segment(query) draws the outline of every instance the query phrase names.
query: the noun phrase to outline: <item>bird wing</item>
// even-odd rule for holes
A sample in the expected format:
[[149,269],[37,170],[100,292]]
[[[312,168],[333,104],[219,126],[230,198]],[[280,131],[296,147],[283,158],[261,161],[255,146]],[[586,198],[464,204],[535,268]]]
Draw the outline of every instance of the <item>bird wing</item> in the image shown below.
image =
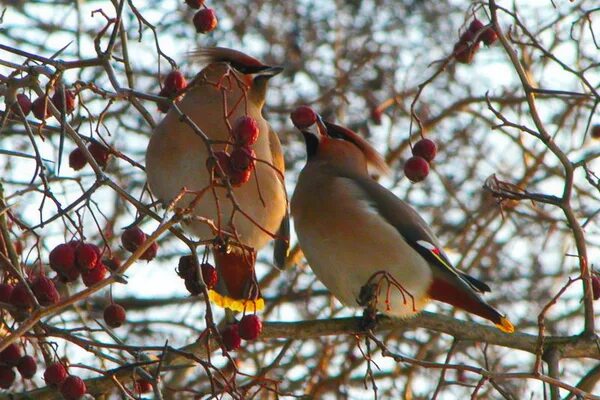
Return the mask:
[[479,293],[491,291],[488,285],[456,269],[443,251],[439,242],[427,224],[415,210],[387,189],[368,177],[353,177],[353,179],[364,192],[367,200],[375,210],[397,230],[409,245],[423,257],[432,267],[434,278],[438,278],[462,289]]
[[[290,234],[289,211],[289,203],[286,207],[286,213],[281,223],[275,239],[273,254],[273,259],[275,266],[279,269],[283,269],[285,265],[285,261],[288,254]],[[273,167],[277,169],[277,174],[283,186],[284,184],[284,178],[285,166],[282,148],[278,136],[268,123],[268,131],[269,145],[272,158]]]

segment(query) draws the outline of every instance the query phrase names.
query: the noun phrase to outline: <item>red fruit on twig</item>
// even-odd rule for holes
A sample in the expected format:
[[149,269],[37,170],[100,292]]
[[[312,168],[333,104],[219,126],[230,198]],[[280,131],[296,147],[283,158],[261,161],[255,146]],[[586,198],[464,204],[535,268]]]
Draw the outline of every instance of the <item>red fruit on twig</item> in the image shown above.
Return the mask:
[[158,250],[158,243],[154,242],[150,244],[150,246],[140,255],[139,259],[143,260],[150,261],[156,257]]
[[13,384],[16,378],[16,375],[14,371],[11,367],[3,365],[0,365],[0,388],[7,389]]
[[135,389],[136,393],[141,394],[148,393],[152,390],[152,386],[151,382],[145,379],[137,379],[135,382]]
[[102,259],[102,263],[110,270],[114,272],[118,270],[121,266],[121,261],[115,256],[111,256],[113,257]]
[[210,157],[207,161],[208,165],[207,165],[209,169],[214,168],[214,173],[216,177],[223,178],[228,177],[231,173],[232,169],[230,156],[227,152],[223,151],[215,151],[214,154],[214,163]]
[[46,119],[51,116],[51,113],[48,106],[49,99],[45,95],[34,100],[31,107],[31,110],[36,118],[42,121]]
[[412,154],[415,156],[419,156],[425,159],[426,161],[431,162],[435,158],[437,151],[437,146],[433,140],[427,139],[422,139],[417,141],[412,150]]
[[19,359],[17,365],[17,369],[21,375],[25,379],[31,379],[35,374],[37,370],[37,364],[34,358],[29,355],[25,355]]
[[253,168],[255,163],[256,153],[252,149],[245,147],[237,147],[233,149],[230,158],[231,166],[234,171],[245,171]]
[[58,272],[65,270],[71,269],[75,267],[75,262],[76,256],[74,247],[68,244],[60,244],[51,251],[49,255],[49,261],[50,267],[54,270]]
[[34,294],[40,305],[45,306],[49,306],[58,303],[60,299],[60,295],[56,288],[54,282],[50,279],[44,276],[38,276],[32,281],[31,288]]
[[208,289],[213,289],[216,285],[218,281],[218,276],[216,268],[209,263],[203,263],[201,266],[202,278]]
[[193,23],[196,29],[197,33],[208,33],[214,30],[217,26],[218,22],[215,11],[209,8],[199,10],[194,16],[193,19]]
[[73,375],[69,375],[64,381],[61,385],[60,390],[65,400],[77,400],[84,396],[87,391],[85,383],[82,379]]
[[165,77],[163,89],[165,93],[165,97],[170,97],[176,94],[187,86],[187,82],[183,74],[178,70],[173,70]]
[[121,305],[117,304],[111,304],[106,307],[103,314],[104,320],[109,327],[115,328],[119,327],[123,324],[126,319],[126,311]]
[[600,276],[593,274],[592,277],[591,281],[592,285],[592,289],[593,299],[597,301],[600,297]]
[[108,272],[106,268],[102,263],[98,263],[95,268],[81,273],[83,282],[86,287],[90,287],[103,280],[106,276]]
[[0,286],[0,302],[7,303],[9,303],[12,292],[14,288],[14,286],[6,283],[1,283]]
[[258,122],[253,118],[249,116],[240,116],[235,122],[232,128],[232,134],[235,141],[238,145],[248,147],[254,144],[258,139],[260,131]]
[[33,299],[28,291],[26,285],[22,282],[20,282],[15,285],[11,294],[10,300],[10,304],[21,310],[26,310],[33,307],[34,303]]
[[245,315],[241,320],[239,324],[239,334],[242,339],[249,340],[254,340],[258,338],[262,332],[262,322],[260,316],[253,314]]
[[226,350],[231,351],[238,349],[241,345],[241,339],[239,333],[239,328],[238,324],[233,324],[224,328],[221,332],[221,336]]
[[466,31],[461,36],[458,42],[454,47],[454,54],[457,62],[466,64],[470,64],[473,59],[475,54],[479,48],[479,43],[474,43],[474,34],[470,31]]
[[32,107],[32,103],[29,97],[23,93],[19,93],[16,97],[16,102],[12,107],[13,112],[18,113],[18,111],[17,107],[20,106],[23,113],[26,117],[31,111]]
[[229,178],[230,182],[233,187],[238,187],[246,183],[250,180],[252,172],[252,169],[249,169],[245,170],[233,170]]
[[88,150],[96,162],[101,168],[105,168],[107,164],[110,154],[109,149],[105,146],[95,141],[88,144]]
[[468,32],[469,31],[474,35],[478,33],[485,25],[479,20],[476,17],[470,24],[468,28]]
[[294,125],[299,129],[305,129],[309,127],[315,123],[317,119],[317,113],[309,106],[303,105],[296,108],[290,115],[290,117]]
[[[70,90],[66,90],[62,87],[56,91],[52,97],[52,101],[55,107],[61,112],[65,112],[66,114],[70,114],[74,111],[75,105],[75,101],[76,97],[74,93]],[[65,103],[66,107],[62,105]],[[64,94],[64,100],[63,97],[63,92]]]
[[77,171],[78,170],[82,169],[87,164],[87,160],[82,150],[78,148],[75,148],[69,155],[69,165],[72,169]]
[[61,384],[67,377],[67,370],[62,364],[57,362],[49,365],[46,369],[44,373],[44,379],[47,385],[56,386]]
[[96,267],[100,260],[101,255],[101,251],[95,244],[84,243],[76,247],[76,266],[83,272],[90,270]]
[[429,172],[429,165],[425,159],[421,157],[417,156],[413,156],[407,160],[404,167],[404,171],[407,178],[413,182],[419,182],[425,179]]
[[22,356],[20,347],[16,343],[12,343],[7,346],[4,350],[0,352],[0,363],[2,363],[12,367],[17,365],[19,360]]
[[204,0],[185,0],[185,2],[189,7],[194,9],[198,9],[203,6],[204,2]]
[[123,233],[121,237],[121,243],[125,249],[131,252],[135,252],[138,248],[140,246],[146,241],[147,237],[145,233],[137,226],[133,226],[126,229]]

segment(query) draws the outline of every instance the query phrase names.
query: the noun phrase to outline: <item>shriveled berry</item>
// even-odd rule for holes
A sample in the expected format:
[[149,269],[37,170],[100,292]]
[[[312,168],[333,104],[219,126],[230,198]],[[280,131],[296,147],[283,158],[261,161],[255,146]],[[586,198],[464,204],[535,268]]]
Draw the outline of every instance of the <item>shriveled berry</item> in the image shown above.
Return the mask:
[[137,226],[133,226],[126,229],[123,233],[121,237],[121,243],[125,249],[131,252],[135,252],[138,248],[140,246],[145,242],[147,237],[145,233]]
[[260,131],[259,125],[257,121],[253,118],[249,116],[241,116],[236,119],[232,128],[232,133],[233,137],[237,144],[241,146],[250,146],[254,144],[258,139]]
[[26,286],[23,282],[20,282],[15,285],[11,294],[10,300],[9,302],[18,309],[25,310],[33,307],[34,302],[33,299],[29,293]]
[[26,117],[31,111],[32,107],[32,103],[29,97],[23,93],[19,93],[16,97],[16,102],[12,107],[13,112],[17,113],[18,112],[17,108],[17,104],[20,106],[23,113]]
[[77,400],[84,396],[87,391],[85,383],[82,379],[74,375],[70,375],[65,379],[60,388],[61,393],[65,400]]
[[597,301],[600,297],[600,276],[593,274],[591,279],[592,287],[593,299]]
[[37,370],[37,364],[34,358],[29,355],[25,355],[19,359],[17,365],[17,369],[23,378],[27,379],[31,379],[35,374]]
[[109,149],[105,146],[95,141],[88,144],[88,150],[96,162],[101,168],[105,168],[107,164],[110,154]]
[[204,0],[185,0],[185,2],[189,7],[194,9],[198,9],[204,4]]
[[187,86],[187,82],[183,74],[178,70],[173,70],[165,77],[163,89],[168,95],[164,97],[170,97],[178,92],[182,90]]
[[87,160],[82,150],[78,148],[75,148],[69,155],[69,166],[74,170],[80,170],[85,167],[86,163],[87,165]]
[[185,279],[184,282],[186,288],[191,295],[198,295],[202,293],[203,292],[202,287],[197,278],[192,278],[188,279]]
[[47,384],[53,386],[57,386],[64,382],[67,377],[67,370],[62,364],[57,362],[49,365],[46,369],[44,373],[44,379]]
[[255,164],[256,154],[254,150],[246,147],[235,147],[231,153],[230,159],[231,161],[231,165],[234,171],[243,171],[254,168],[254,162]]
[[117,304],[111,304],[106,307],[103,314],[104,320],[109,327],[115,328],[119,327],[123,324],[126,319],[126,311],[121,305]]
[[145,379],[137,379],[135,382],[135,392],[139,394],[149,393],[152,389],[152,385],[151,382]]
[[317,115],[315,111],[311,107],[306,105],[303,105],[296,108],[290,115],[290,117],[294,125],[299,129],[305,129],[309,127],[315,123],[317,119]]
[[[68,114],[72,113],[75,107],[75,101],[76,97],[74,93],[70,90],[66,90],[62,87],[56,91],[52,97],[52,101],[54,105],[60,112],[64,112]],[[64,94],[64,100],[63,97],[63,92]]]
[[181,256],[179,260],[177,272],[180,277],[185,280],[190,279],[195,279],[197,274],[197,258],[193,255]]
[[407,160],[404,166],[404,171],[407,178],[413,182],[419,182],[425,179],[429,172],[429,165],[427,161],[423,158],[418,156],[413,156]]
[[1,283],[0,286],[0,302],[6,303],[10,303],[10,298],[14,288],[14,286],[6,283]]
[[492,27],[489,27],[482,33],[480,37],[482,42],[487,46],[491,46],[493,43],[497,41],[498,37],[496,30]]
[[95,268],[81,273],[83,282],[86,287],[90,287],[103,280],[106,276],[108,272],[106,267],[102,263],[98,263]]
[[222,151],[215,151],[214,154],[214,165],[210,162],[213,160],[209,158],[207,161],[207,167],[210,169],[214,168],[214,173],[216,177],[222,178],[226,177],[230,175],[232,170],[231,161],[229,153]]
[[143,260],[150,261],[156,257],[158,250],[158,245],[155,241],[140,255],[139,259]]
[[51,116],[51,113],[48,106],[48,98],[44,96],[35,99],[32,104],[31,110],[36,118],[43,121],[44,120]]
[[468,28],[469,31],[474,35],[478,33],[485,25],[479,20],[476,17],[470,24]]
[[596,124],[591,127],[591,137],[595,139],[600,139],[600,124]]
[[45,276],[38,276],[32,281],[31,288],[40,305],[47,306],[55,304],[59,302],[60,296],[53,281]]
[[412,152],[413,156],[419,156],[425,159],[426,161],[431,162],[435,158],[437,151],[437,146],[434,141],[425,138],[417,141],[413,147]]
[[102,262],[109,270],[113,271],[117,271],[121,266],[121,261],[115,256],[111,257],[104,258],[103,257]]
[[218,281],[218,276],[216,268],[209,263],[203,263],[201,266],[202,277],[208,289],[213,289],[216,285]]
[[262,323],[261,319],[258,315],[252,314],[243,316],[239,324],[239,334],[242,339],[249,340],[254,340],[258,338],[262,332]]
[[210,8],[205,8],[200,10],[194,15],[193,19],[193,23],[196,29],[197,33],[208,33],[214,30],[217,26],[218,22],[215,11]]
[[474,37],[472,32],[466,31],[461,36],[458,42],[454,47],[454,54],[457,62],[465,64],[470,64],[473,59],[475,54],[479,48],[479,43],[473,43]]
[[69,244],[60,244],[51,251],[49,255],[49,263],[51,268],[56,271],[60,271],[64,270],[73,269],[75,266],[75,251],[74,247]]
[[246,183],[250,180],[252,172],[252,169],[249,169],[245,170],[233,170],[229,178],[230,182],[233,187],[238,187]]
[[[161,100],[162,101],[157,101],[157,109],[161,112],[166,114],[169,110],[171,105],[171,101],[167,101]],[[158,96],[165,97],[170,97],[173,95],[169,93],[164,89],[164,88],[159,91]]]
[[83,243],[76,248],[76,265],[82,272],[90,270],[96,267],[96,266],[100,260],[101,255],[101,251],[96,245],[88,243]]
[[4,350],[0,352],[0,362],[9,366],[17,366],[18,362],[21,357],[21,350],[17,343],[12,343],[7,346]]
[[74,266],[67,269],[65,269],[58,271],[58,276],[61,281],[66,283],[71,282],[76,282],[80,275],[80,271]]
[[223,329],[221,332],[221,336],[226,350],[231,351],[238,349],[241,345],[241,340],[239,332],[239,324],[231,324]]
[[7,389],[13,384],[16,378],[16,374],[12,368],[8,366],[4,365],[0,365],[0,388]]

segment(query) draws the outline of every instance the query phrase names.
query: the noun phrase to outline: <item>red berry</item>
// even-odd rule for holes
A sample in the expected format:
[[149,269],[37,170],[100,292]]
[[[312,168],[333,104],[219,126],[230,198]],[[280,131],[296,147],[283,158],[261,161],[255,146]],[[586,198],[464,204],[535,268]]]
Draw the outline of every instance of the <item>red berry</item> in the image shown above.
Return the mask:
[[9,303],[12,292],[14,288],[14,286],[9,284],[4,283],[0,283],[0,302],[7,303]]
[[88,150],[96,162],[101,168],[105,168],[107,164],[109,156],[110,156],[109,149],[105,146],[97,142],[91,142],[88,146]]
[[498,37],[497,33],[493,27],[489,27],[482,33],[480,37],[482,41],[486,46],[490,46],[495,42],[497,41]]
[[31,110],[36,118],[43,121],[44,120],[51,116],[51,114],[47,102],[49,101],[45,95],[34,100],[31,106]]
[[100,260],[101,254],[101,250],[95,245],[87,243],[83,243],[76,248],[76,265],[82,272],[90,270],[96,267],[96,266]]
[[600,124],[595,124],[597,125],[592,126],[591,131],[591,137],[595,139],[600,139]]
[[193,23],[196,29],[197,33],[207,33],[213,31],[216,27],[218,22],[215,11],[209,8],[199,10],[194,16],[193,19]]
[[202,277],[208,289],[213,289],[216,285],[218,281],[218,275],[216,269],[209,263],[203,263],[201,266]]
[[18,362],[21,357],[21,350],[19,346],[15,343],[11,343],[11,344],[7,346],[4,350],[0,352],[0,362],[9,366],[17,366]]
[[73,267],[59,271],[58,272],[57,270],[59,279],[63,282],[74,282],[78,279],[80,275],[80,271],[74,266]]
[[[215,176],[222,178],[230,175],[232,169],[230,156],[227,152],[223,151],[214,152],[215,161],[214,170]],[[207,164],[208,168],[211,169],[213,168],[211,159],[208,159]],[[222,169],[223,173],[220,173]]]
[[250,179],[252,173],[252,169],[249,169],[245,170],[234,170],[229,178],[230,182],[233,187],[238,187],[248,182]]
[[[75,107],[75,99],[76,99],[75,95],[72,91],[62,88],[56,91],[52,97],[52,101],[54,105],[60,112],[64,112],[68,114],[72,113]],[[66,104],[66,107],[63,106],[63,92],[64,94],[64,104]]]
[[597,301],[600,297],[600,276],[593,274],[591,279],[592,283],[592,287],[593,299]]
[[249,116],[240,116],[235,122],[232,129],[232,134],[234,139],[239,145],[246,146],[250,146],[254,144],[258,139],[259,134],[260,130],[258,122],[253,118]]
[[187,82],[183,74],[178,70],[172,70],[166,77],[164,81],[163,91],[171,95],[165,96],[166,97],[170,97],[178,92],[182,90],[187,86]]
[[115,328],[119,327],[123,324],[126,319],[126,310],[121,306],[117,304],[111,304],[105,308],[104,313],[104,320],[109,327]]
[[260,335],[262,331],[262,322],[260,316],[253,314],[245,315],[241,320],[239,324],[239,334],[242,339],[249,340],[253,340],[257,339]]
[[47,306],[55,304],[59,302],[60,296],[53,281],[45,276],[37,276],[33,281],[31,285],[32,290],[39,303],[43,306]]
[[65,400],[77,400],[84,396],[87,391],[85,383],[82,379],[76,376],[70,375],[65,379],[60,388],[61,393]]
[[16,378],[16,375],[14,371],[11,367],[3,365],[0,365],[0,388],[7,389],[12,385]]
[[315,123],[317,119],[317,115],[311,107],[304,105],[298,107],[292,112],[290,116],[293,123],[298,129],[305,129],[309,127]]
[[222,339],[226,350],[231,351],[238,349],[241,345],[241,339],[239,333],[239,324],[233,324],[224,328],[221,332]]
[[189,7],[194,9],[198,9],[204,4],[204,0],[185,0],[185,2]]
[[67,370],[62,364],[57,362],[52,364],[47,367],[44,373],[44,379],[47,385],[60,385],[67,377]]
[[185,280],[191,280],[196,279],[197,267],[197,260],[195,256],[191,255],[181,256],[179,260],[177,272],[180,277]]
[[140,246],[145,242],[147,237],[145,233],[137,226],[133,226],[126,229],[121,236],[121,240],[123,247],[127,250],[131,252],[135,252],[139,246]]
[[65,270],[73,269],[75,266],[75,251],[74,247],[68,244],[60,244],[51,251],[49,255],[49,259],[50,267],[54,270],[59,272]]
[[[161,112],[166,114],[169,110],[171,105],[171,101],[167,101],[161,100],[162,101],[157,101],[157,109]],[[171,97],[171,95],[172,94],[168,93],[163,87],[158,94],[158,96],[165,97]]]
[[425,179],[429,172],[429,165],[425,159],[421,157],[417,156],[413,156],[407,160],[404,166],[404,171],[407,178],[413,182],[419,182]]
[[72,169],[77,171],[81,169],[87,164],[87,160],[82,150],[78,148],[75,148],[69,155],[69,165]]
[[154,242],[140,255],[139,259],[143,260],[150,261],[156,257],[158,250],[158,243]]
[[481,21],[476,18],[469,24],[468,31],[469,31],[474,35],[476,34],[485,26]]
[[412,154],[415,156],[419,156],[423,158],[430,163],[434,159],[437,152],[437,147],[434,141],[427,139],[422,139],[418,141],[415,144],[412,149]]
[[204,292],[197,278],[189,278],[191,279],[186,279],[184,280],[185,286],[188,291],[191,295],[198,295]]
[[140,394],[149,393],[152,389],[152,383],[145,379],[137,379],[135,382],[135,389],[136,393]]
[[31,308],[34,304],[33,299],[30,295],[25,284],[20,282],[15,285],[12,292],[10,299],[10,303],[17,308],[23,310]]
[[245,147],[235,147],[230,156],[231,166],[234,171],[245,171],[253,168],[255,163],[256,153],[252,149]]
[[479,43],[473,43],[474,37],[473,33],[469,31],[465,31],[461,36],[458,42],[454,47],[454,51],[455,57],[457,62],[466,64],[470,64],[473,59],[475,54],[479,48]]
[[106,276],[108,271],[102,263],[98,263],[96,267],[90,270],[82,272],[81,276],[84,284],[86,287],[90,287],[103,280]]
[[121,262],[117,257],[113,256],[114,257],[106,258],[102,259],[102,263],[110,270],[113,271],[117,271],[121,266]]
[[29,355],[25,355],[19,359],[17,364],[17,368],[22,377],[26,379],[31,379],[35,374],[37,370],[37,364],[34,358]]
[[16,103],[12,106],[13,112],[18,113],[17,106],[17,102],[19,106],[20,106],[23,113],[26,117],[31,111],[32,107],[32,103],[29,97],[23,93],[19,93],[16,97]]

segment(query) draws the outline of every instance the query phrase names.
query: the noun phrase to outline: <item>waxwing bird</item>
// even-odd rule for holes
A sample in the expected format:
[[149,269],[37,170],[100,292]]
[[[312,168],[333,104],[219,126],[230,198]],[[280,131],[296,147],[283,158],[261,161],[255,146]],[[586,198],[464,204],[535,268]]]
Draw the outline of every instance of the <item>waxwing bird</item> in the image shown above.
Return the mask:
[[[206,48],[191,53],[192,59],[206,64],[189,85],[177,106],[209,140],[209,144],[172,106],[151,135],[146,154],[146,170],[149,187],[155,196],[166,205],[176,200],[175,206],[183,208],[192,207],[191,218],[183,222],[183,229],[202,240],[223,239],[226,244],[212,247],[220,284],[217,290],[209,292],[211,300],[218,305],[238,311],[249,310],[260,310],[264,304],[257,285],[254,267],[257,251],[264,247],[273,237],[287,244],[287,199],[283,180],[284,164],[281,146],[277,135],[262,115],[269,78],[282,71],[281,67],[271,67],[241,52],[224,48]],[[258,135],[245,150],[254,152],[251,160],[254,165],[248,181],[239,185],[229,184],[215,179],[218,174],[228,174],[225,167],[213,156],[217,153],[233,152],[237,145],[231,128],[242,117],[251,117],[258,127]],[[279,242],[276,247],[275,261],[281,265],[287,247]],[[184,187],[188,192],[183,196]]]
[[402,317],[414,316],[432,299],[447,303],[489,320],[504,332],[512,333],[514,328],[510,321],[483,300],[479,294],[491,290],[486,284],[454,268],[430,228],[414,209],[370,177],[368,170],[369,164],[384,173],[387,168],[384,160],[367,142],[351,130],[328,122],[320,123],[318,134],[303,130],[307,151],[307,162],[300,174],[291,202],[291,212],[299,242],[308,262],[318,279],[343,303],[350,306],[356,306],[365,293],[365,288],[370,288],[375,298],[375,308],[385,314]]

